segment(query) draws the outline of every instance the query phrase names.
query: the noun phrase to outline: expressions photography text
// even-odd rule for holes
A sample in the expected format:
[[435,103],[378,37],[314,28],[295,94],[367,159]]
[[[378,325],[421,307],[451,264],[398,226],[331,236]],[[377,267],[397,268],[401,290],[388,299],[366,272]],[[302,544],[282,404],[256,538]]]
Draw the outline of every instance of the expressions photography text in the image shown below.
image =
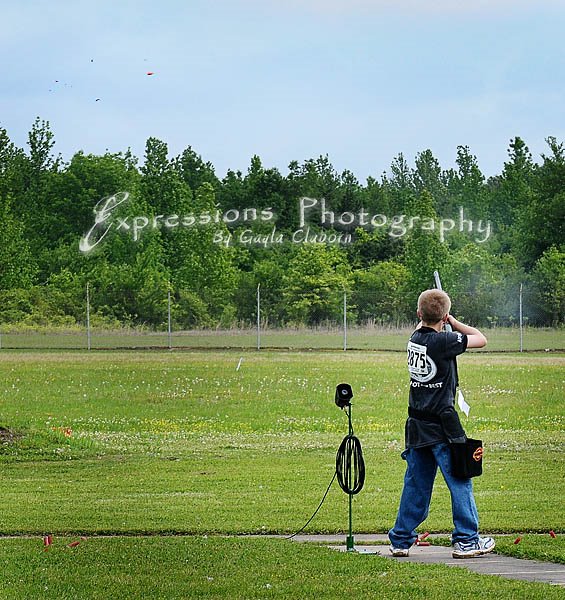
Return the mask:
[[[355,212],[346,211],[338,213],[327,209],[325,199],[302,197],[298,200],[298,228],[294,231],[279,231],[276,226],[277,216],[273,208],[251,208],[205,211],[187,214],[122,216],[118,215],[118,207],[126,204],[130,196],[129,192],[119,192],[99,201],[94,208],[94,223],[79,241],[79,248],[82,253],[88,253],[101,243],[109,232],[130,236],[133,241],[138,241],[145,232],[158,229],[172,230],[182,228],[216,227],[213,236],[213,243],[227,246],[236,245],[260,245],[267,247],[287,242],[297,244],[314,243],[344,245],[352,243],[356,228],[362,228],[369,231],[381,230],[394,239],[401,238],[416,229],[438,236],[443,243],[447,235],[458,232],[469,236],[477,243],[485,243],[493,233],[490,221],[472,220],[466,217],[464,207],[459,207],[457,218],[436,218],[402,215],[371,214],[362,208]],[[251,226],[260,224],[271,225],[271,230],[258,232]]]

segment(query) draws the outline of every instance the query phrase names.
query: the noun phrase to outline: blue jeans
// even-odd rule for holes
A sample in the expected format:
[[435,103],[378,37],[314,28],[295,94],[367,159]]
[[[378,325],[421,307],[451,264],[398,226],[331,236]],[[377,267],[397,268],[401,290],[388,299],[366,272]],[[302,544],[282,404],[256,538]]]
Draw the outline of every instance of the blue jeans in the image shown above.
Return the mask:
[[394,526],[389,532],[389,538],[393,546],[399,548],[409,548],[417,539],[416,529],[425,520],[428,515],[434,481],[439,466],[450,492],[454,527],[452,534],[452,543],[478,540],[478,514],[474,498],[471,479],[461,479],[453,476],[451,470],[451,456],[448,444],[441,443],[435,445],[418,448],[410,448],[404,451],[401,456],[407,463],[403,489],[396,521]]

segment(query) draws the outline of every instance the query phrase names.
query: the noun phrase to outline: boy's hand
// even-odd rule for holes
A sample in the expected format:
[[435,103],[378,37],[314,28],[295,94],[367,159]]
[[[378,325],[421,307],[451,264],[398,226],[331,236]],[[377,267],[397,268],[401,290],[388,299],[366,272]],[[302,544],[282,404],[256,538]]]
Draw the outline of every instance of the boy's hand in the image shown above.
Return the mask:
[[451,325],[454,331],[466,334],[468,339],[467,348],[481,348],[487,345],[487,339],[478,329],[471,327],[460,322],[449,314],[448,317],[448,321]]

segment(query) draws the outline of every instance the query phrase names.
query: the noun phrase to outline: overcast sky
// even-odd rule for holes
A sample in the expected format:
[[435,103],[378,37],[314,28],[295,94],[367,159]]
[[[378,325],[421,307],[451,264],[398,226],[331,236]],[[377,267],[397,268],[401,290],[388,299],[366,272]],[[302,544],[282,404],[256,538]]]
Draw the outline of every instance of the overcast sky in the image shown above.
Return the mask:
[[258,154],[266,167],[277,167],[286,175],[288,163],[328,154],[338,172],[349,168],[363,183],[370,174],[378,178],[400,151],[412,165],[417,152],[430,148],[445,169],[454,165],[457,145],[468,145],[486,176],[501,172],[510,139],[518,135],[526,141],[536,162],[547,148],[544,138],[551,135],[565,141],[565,2],[561,0],[233,0],[95,1],[83,2],[24,0],[0,7],[0,53],[2,57],[0,93],[0,124],[17,145],[25,146],[30,127],[36,116],[49,121],[56,139],[55,151],[68,161],[77,150],[98,154],[130,149],[142,160],[146,138],[153,136],[167,142],[172,157],[190,145],[224,177],[227,169],[247,171],[252,155]]

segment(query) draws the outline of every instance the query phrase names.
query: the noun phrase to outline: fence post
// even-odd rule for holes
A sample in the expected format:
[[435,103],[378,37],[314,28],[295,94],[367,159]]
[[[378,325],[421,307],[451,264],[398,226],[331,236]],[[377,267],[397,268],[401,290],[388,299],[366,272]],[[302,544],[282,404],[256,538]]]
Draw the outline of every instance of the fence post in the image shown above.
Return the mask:
[[522,299],[523,293],[523,285],[521,282],[520,286],[519,299],[519,315],[520,337],[520,352],[523,352],[523,297]]
[[90,319],[90,307],[89,286],[89,282],[87,282],[86,287],[86,313],[87,335],[87,348],[90,352],[91,348],[91,342]]
[[257,286],[257,350],[260,350],[261,346],[260,329],[260,282]]
[[172,337],[171,316],[171,294],[169,289],[168,292],[168,347],[170,351],[172,348]]
[[343,350],[346,351],[347,349],[347,295],[346,291],[344,291],[343,300],[343,313],[344,335],[344,343]]

